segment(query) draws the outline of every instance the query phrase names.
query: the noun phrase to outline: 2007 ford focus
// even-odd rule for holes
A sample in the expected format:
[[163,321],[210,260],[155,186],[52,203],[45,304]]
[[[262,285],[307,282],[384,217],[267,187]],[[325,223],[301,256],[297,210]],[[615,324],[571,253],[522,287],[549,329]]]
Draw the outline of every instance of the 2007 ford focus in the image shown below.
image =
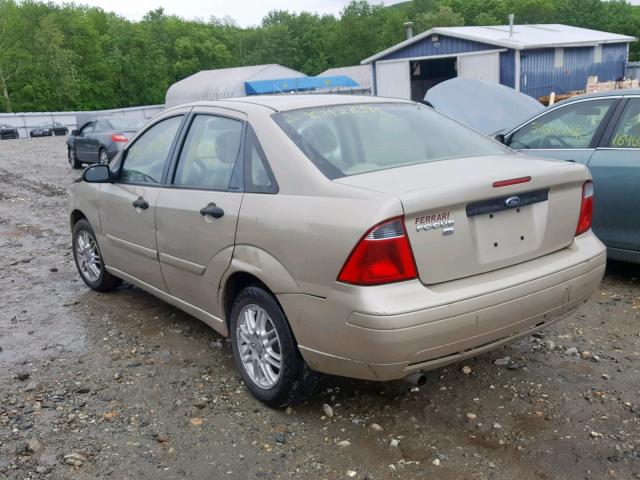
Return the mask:
[[298,402],[312,392],[320,372],[371,380],[391,380],[473,356],[535,331],[572,313],[599,286],[605,267],[605,248],[589,229],[594,198],[588,170],[580,164],[526,158],[428,108],[406,101],[366,97],[301,95],[250,98],[191,104],[165,111],[150,122],[111,164],[90,166],[73,188],[70,213],[74,255],[81,277],[88,286],[101,292],[113,289],[124,279],[197,317],[230,339],[237,366],[253,395],[272,407]]

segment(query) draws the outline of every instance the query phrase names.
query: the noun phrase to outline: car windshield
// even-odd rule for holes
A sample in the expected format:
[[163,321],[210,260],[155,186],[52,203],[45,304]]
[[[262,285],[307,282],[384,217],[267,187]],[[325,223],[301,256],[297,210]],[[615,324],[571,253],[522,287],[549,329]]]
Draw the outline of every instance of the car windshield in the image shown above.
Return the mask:
[[403,166],[437,161],[460,157],[507,154],[511,151],[496,142],[422,105],[393,103],[369,103],[304,109],[274,114],[274,119],[303,152],[330,179]]
[[137,131],[142,128],[144,124],[144,120],[123,117],[121,118],[112,118],[106,120],[109,125],[113,130],[128,131]]

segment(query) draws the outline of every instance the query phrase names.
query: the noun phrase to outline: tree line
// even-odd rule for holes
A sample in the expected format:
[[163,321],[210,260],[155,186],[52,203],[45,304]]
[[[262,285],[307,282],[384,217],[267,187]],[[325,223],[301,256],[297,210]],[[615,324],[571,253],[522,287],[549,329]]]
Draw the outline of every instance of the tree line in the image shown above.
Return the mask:
[[[167,88],[174,82],[201,70],[266,63],[277,63],[314,76],[328,68],[358,64],[363,59],[404,39],[403,22],[413,21],[415,34],[436,26],[484,25],[506,24],[509,12],[516,14],[516,23],[561,23],[640,37],[640,8],[621,0],[414,0],[386,7],[366,0],[353,0],[336,16],[304,12],[272,11],[255,27],[241,28],[230,18],[210,18],[206,20],[189,20],[166,14],[161,8],[148,12],[141,21],[134,22],[99,8],[68,4],[60,5],[29,0],[0,0],[0,111],[39,111],[99,109],[163,103]],[[640,57],[640,46],[632,43],[630,55],[632,60]]]

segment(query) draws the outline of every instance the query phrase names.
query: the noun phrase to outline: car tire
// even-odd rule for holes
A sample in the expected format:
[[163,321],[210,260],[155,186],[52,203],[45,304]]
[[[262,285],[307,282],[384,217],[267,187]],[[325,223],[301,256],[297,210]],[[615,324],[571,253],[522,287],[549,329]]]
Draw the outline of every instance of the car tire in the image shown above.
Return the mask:
[[109,161],[108,155],[106,149],[102,148],[101,147],[98,153],[98,163],[108,165]]
[[29,135],[32,139],[34,137],[33,133],[29,133]]
[[75,149],[69,146],[68,151],[68,159],[70,164],[73,169],[80,169],[82,165],[76,158],[75,153]]
[[[313,394],[321,375],[311,370],[302,358],[284,313],[274,297],[262,288],[254,285],[242,290],[237,296],[231,309],[230,324],[230,336],[235,363],[251,393],[258,399],[271,408],[282,408],[300,403]],[[254,318],[254,332],[247,328],[249,318]],[[262,317],[264,322],[258,333],[256,325]],[[268,376],[259,364],[264,364],[272,375]],[[279,364],[281,368],[274,368],[273,361]],[[277,369],[277,380],[273,375]],[[279,355],[280,362],[276,362]]]
[[82,279],[87,286],[94,290],[101,292],[107,292],[112,290],[122,283],[121,279],[113,275],[106,270],[94,231],[89,223],[86,219],[81,219],[74,226],[72,233],[72,247],[75,264]]

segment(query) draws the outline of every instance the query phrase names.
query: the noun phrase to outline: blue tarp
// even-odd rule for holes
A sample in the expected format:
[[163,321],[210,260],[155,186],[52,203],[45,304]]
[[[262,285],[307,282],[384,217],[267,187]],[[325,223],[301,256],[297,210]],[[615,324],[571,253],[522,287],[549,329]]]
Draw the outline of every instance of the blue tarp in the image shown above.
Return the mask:
[[337,76],[313,77],[288,78],[269,80],[262,80],[245,82],[245,90],[247,95],[253,95],[279,93],[296,92],[323,89],[331,89],[341,87],[358,87],[357,83],[349,77],[344,75]]

